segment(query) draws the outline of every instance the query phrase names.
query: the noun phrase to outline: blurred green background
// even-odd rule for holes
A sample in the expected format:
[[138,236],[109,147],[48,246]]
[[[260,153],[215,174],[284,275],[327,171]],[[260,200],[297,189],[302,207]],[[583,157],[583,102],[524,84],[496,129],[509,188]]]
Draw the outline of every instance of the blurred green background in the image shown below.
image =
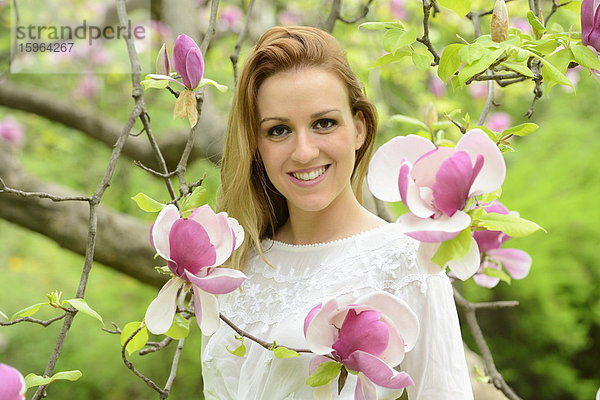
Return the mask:
[[[556,86],[537,103],[532,120],[541,128],[530,136],[513,140],[514,153],[506,153],[508,171],[501,201],[511,210],[518,210],[523,217],[535,221],[549,232],[509,241],[504,247],[520,248],[532,255],[533,265],[528,278],[488,289],[480,288],[471,281],[456,284],[465,297],[472,301],[519,300],[520,307],[478,313],[498,368],[508,382],[524,399],[592,399],[600,384],[600,263],[597,256],[600,248],[600,160],[600,117],[598,113],[598,78],[581,69],[568,76],[576,83],[576,93]],[[479,85],[455,91],[438,83],[433,71],[420,71],[408,62],[370,70],[375,59],[383,54],[381,46],[382,34],[339,23],[333,32],[347,50],[350,63],[365,83],[369,97],[376,103],[380,116],[380,144],[395,135],[412,133],[412,127],[389,120],[394,113],[422,119],[425,105],[432,102],[442,120],[443,115],[459,108],[476,122],[484,102]],[[84,260],[40,235],[0,220],[0,310],[9,315],[28,305],[45,301],[45,294],[59,289],[65,299],[75,293]],[[26,137],[22,147],[14,147],[25,169],[41,179],[56,182],[88,194],[94,192],[106,165],[111,150],[83,134],[31,114],[0,107],[0,120],[10,115],[24,126]],[[127,369],[121,361],[119,337],[101,331],[99,322],[85,316],[77,316],[57,366],[57,371],[79,369],[84,373],[79,382],[54,382],[49,389],[49,399],[145,399],[157,396]],[[131,108],[129,76],[108,74],[95,76],[77,75],[8,75],[10,82],[34,86],[124,122]],[[130,321],[141,320],[157,290],[102,265],[94,265],[86,295],[87,302],[102,315],[108,326],[112,320],[121,327]],[[45,328],[30,323],[0,328],[0,361],[11,364],[24,373],[44,371],[61,323]],[[154,216],[141,212],[130,198],[141,191],[163,201],[169,197],[162,183],[133,165],[132,160],[122,157],[103,204],[150,222]],[[170,399],[201,399],[200,332],[193,324]],[[206,76],[233,87],[230,57],[241,25],[237,21],[222,26],[206,57]],[[513,125],[528,121],[523,115],[531,104],[533,84],[525,83],[497,90],[497,106],[492,108],[487,124],[507,122]],[[263,28],[276,23],[314,24],[325,16],[318,13],[322,3],[313,0],[304,2],[270,2],[261,9]],[[154,130],[159,137],[166,129],[186,128],[187,121],[172,120],[173,97],[164,91],[145,91]],[[432,39],[436,48],[455,41],[455,33],[472,40],[472,27],[444,10],[432,20]],[[417,26],[421,15],[418,4],[384,0],[372,7],[367,20],[403,19]],[[160,383],[167,379],[174,345],[166,350],[149,356],[130,356],[136,367]],[[207,174],[205,184],[213,202],[219,182],[218,167],[202,159],[189,166],[188,181],[194,181]],[[556,22],[579,29],[577,13],[560,9],[553,18]],[[219,110],[226,114],[232,91],[221,95],[209,87]],[[513,26],[525,17],[525,4],[508,4]],[[243,15],[247,2],[222,2],[222,13],[237,9]],[[342,10],[347,16],[359,12],[361,1],[348,1]],[[195,14],[199,21],[206,18],[206,8],[199,2]],[[474,2],[474,9],[490,9],[493,2]],[[81,90],[83,78],[94,80],[93,89]],[[463,336],[472,349],[476,349],[465,326]],[[56,315],[51,309],[40,311],[40,319]],[[151,54],[156,54],[162,40],[157,36]],[[242,57],[250,46],[247,41]]]

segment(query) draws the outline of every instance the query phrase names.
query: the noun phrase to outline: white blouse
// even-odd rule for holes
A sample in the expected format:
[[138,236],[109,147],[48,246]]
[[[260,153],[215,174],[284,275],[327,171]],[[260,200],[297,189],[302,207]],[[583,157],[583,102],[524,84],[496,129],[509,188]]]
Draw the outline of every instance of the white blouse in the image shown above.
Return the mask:
[[[314,306],[335,296],[341,304],[350,302],[374,290],[385,290],[407,302],[420,319],[420,336],[414,349],[406,354],[400,368],[411,376],[416,385],[407,388],[409,398],[421,400],[454,400],[473,399],[451,285],[445,274],[425,275],[416,264],[417,242],[403,234],[397,224],[386,224],[347,238],[325,243],[310,245],[292,245],[270,240],[264,241],[265,257],[274,267],[267,266],[258,254],[250,258],[245,272],[248,278],[239,290],[219,298],[221,312],[242,329],[264,340],[293,348],[307,348],[303,333],[304,318]],[[245,338],[246,355],[240,358],[227,351],[236,349],[240,344],[231,328],[222,322],[214,336],[203,338],[202,365],[205,399],[210,400],[270,400],[313,399],[313,388],[305,384],[313,354],[302,354],[299,358],[277,359],[273,353]],[[356,377],[350,374],[341,393],[337,395],[337,382],[332,385],[332,399],[353,399]],[[378,399],[397,399],[403,391],[378,388]]]

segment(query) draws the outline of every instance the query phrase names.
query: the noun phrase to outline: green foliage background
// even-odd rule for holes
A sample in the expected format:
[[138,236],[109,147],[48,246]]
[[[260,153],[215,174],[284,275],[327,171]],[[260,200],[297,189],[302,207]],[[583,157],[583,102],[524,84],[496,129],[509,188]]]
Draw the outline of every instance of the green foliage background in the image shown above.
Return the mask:
[[[556,87],[538,103],[532,121],[541,126],[538,132],[513,142],[517,151],[506,155],[508,170],[502,200],[505,205],[546,228],[548,232],[509,241],[504,247],[517,247],[530,253],[534,261],[528,278],[489,290],[477,287],[472,281],[457,284],[468,300],[519,300],[519,308],[480,312],[480,318],[498,367],[506,379],[524,399],[591,399],[600,385],[598,362],[600,358],[600,262],[597,257],[600,243],[600,180],[598,155],[600,151],[600,118],[597,111],[598,79],[583,71],[575,94]],[[356,26],[338,24],[334,32],[348,52],[349,60],[366,84],[369,96],[377,104],[380,116],[380,144],[394,135],[411,133],[411,127],[391,121],[389,116],[399,113],[422,119],[422,107],[432,100],[440,116],[458,108],[476,120],[484,101],[470,96],[468,91],[447,89],[445,97],[436,97],[428,90],[434,72],[416,70],[408,61],[372,70],[372,62],[382,54],[381,33],[360,31]],[[9,315],[28,305],[44,301],[46,293],[61,289],[67,299],[75,292],[83,259],[64,250],[45,238],[0,220],[0,310]],[[50,399],[144,399],[156,396],[121,363],[119,337],[102,332],[99,322],[85,316],[77,316],[56,370],[80,369],[84,376],[77,382],[55,382],[49,388]],[[109,150],[79,133],[28,114],[0,108],[0,119],[11,113],[27,128],[27,141],[19,156],[24,166],[34,175],[89,193],[96,188],[109,156]],[[157,291],[101,265],[94,266],[86,298],[108,324],[113,321],[122,327],[129,321],[140,320]],[[24,373],[43,371],[58,332],[59,323],[45,329],[37,325],[21,324],[0,329],[0,361],[15,365]],[[133,166],[131,160],[122,158],[111,186],[106,195],[105,204],[151,222],[152,216],[141,212],[129,198],[141,191],[157,199],[168,200],[164,185]],[[201,333],[193,324],[170,399],[200,398],[202,386],[200,361]],[[102,75],[103,85],[95,101],[79,100],[123,122],[131,106],[128,76]],[[227,61],[237,38],[234,33],[224,35],[208,54],[206,76],[232,87],[232,72]],[[508,112],[514,125],[526,121],[523,115],[531,103],[531,83],[507,88],[497,97],[499,106],[492,111]],[[186,126],[187,122],[171,120],[173,98],[166,92],[146,91],[155,132]],[[443,14],[433,19],[432,41],[444,45],[454,41],[456,32],[469,39],[473,29],[442,8]],[[10,81],[43,87],[47,92],[68,93],[76,87],[79,76],[9,76]],[[174,347],[155,355],[130,357],[136,366],[158,382],[166,381]],[[207,173],[206,185],[213,204],[218,182],[218,169],[202,160],[191,165],[187,178],[192,182]],[[295,5],[307,24],[315,21],[316,0]],[[368,20],[390,20],[387,2],[372,9]],[[567,26],[578,23],[576,12],[559,10],[555,20]],[[418,4],[407,4],[408,19],[417,27],[420,16]],[[214,91],[214,100],[226,114],[232,91],[223,96]],[[525,5],[509,4],[509,14],[524,17]],[[361,2],[353,1],[343,9],[349,16],[356,12]],[[475,348],[465,326],[463,335],[471,348]],[[491,3],[480,1],[474,7],[491,8]],[[40,312],[40,318],[56,315],[51,311]],[[283,2],[275,8],[286,9]]]

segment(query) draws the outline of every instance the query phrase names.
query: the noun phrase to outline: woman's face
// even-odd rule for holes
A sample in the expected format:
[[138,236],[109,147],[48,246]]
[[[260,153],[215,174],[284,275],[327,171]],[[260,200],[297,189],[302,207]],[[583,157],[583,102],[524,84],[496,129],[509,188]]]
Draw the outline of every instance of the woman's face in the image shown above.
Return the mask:
[[291,213],[294,208],[305,211],[321,211],[338,202],[342,204],[344,199],[353,198],[350,180],[355,160],[355,151],[362,146],[365,136],[365,123],[362,113],[352,114],[345,85],[335,74],[320,68],[305,68],[297,71],[279,72],[266,79],[259,88],[257,98],[259,129],[258,148],[268,176],[275,187],[286,199]]

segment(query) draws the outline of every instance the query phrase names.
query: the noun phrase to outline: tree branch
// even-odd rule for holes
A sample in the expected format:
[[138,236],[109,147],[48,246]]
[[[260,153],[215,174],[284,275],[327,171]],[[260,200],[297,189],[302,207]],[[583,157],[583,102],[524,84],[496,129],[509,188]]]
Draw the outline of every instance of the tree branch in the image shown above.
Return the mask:
[[250,21],[251,21],[252,13],[255,1],[256,0],[250,0],[247,10],[246,15],[246,19],[243,27],[238,37],[233,54],[229,57],[232,63],[234,79],[234,85],[237,85],[238,78],[238,74],[237,65],[239,58],[239,54],[241,50],[242,45],[248,34]]
[[423,20],[423,35],[421,38],[417,38],[418,41],[426,46],[429,52],[433,55],[434,59],[432,66],[438,65],[440,60],[440,56],[436,51],[431,42],[429,36],[429,20],[432,7],[436,4],[434,0],[423,0],[423,11],[424,15]]
[[511,400],[522,400],[504,380],[502,376],[497,370],[490,350],[486,342],[483,334],[477,320],[476,311],[479,308],[491,308],[496,307],[515,306],[514,302],[503,302],[495,306],[492,306],[493,303],[480,303],[484,305],[473,304],[460,295],[460,293],[454,288],[454,297],[458,308],[462,311],[476,344],[480,351],[485,363],[488,375],[490,376],[492,382],[496,388],[500,390]]

